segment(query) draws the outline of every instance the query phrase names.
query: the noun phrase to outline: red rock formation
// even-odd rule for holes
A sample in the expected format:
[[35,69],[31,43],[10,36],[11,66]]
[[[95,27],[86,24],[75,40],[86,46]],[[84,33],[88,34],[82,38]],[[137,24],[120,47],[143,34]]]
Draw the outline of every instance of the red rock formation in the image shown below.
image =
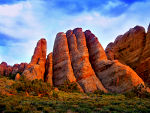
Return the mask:
[[0,76],[5,76],[5,71],[7,67],[7,63],[6,62],[2,62],[0,65]]
[[75,77],[72,69],[71,64],[69,53],[68,45],[66,35],[65,33],[58,33],[55,40],[53,51],[53,80],[54,86],[58,86],[62,84],[67,80],[69,80],[71,82],[75,82],[76,80],[76,78]]
[[128,67],[124,65],[123,65],[117,61],[113,61],[107,60],[107,58],[105,52],[103,48],[96,37],[95,37],[89,30],[85,32],[86,39],[87,41],[87,45],[89,52],[90,57],[90,61],[95,72],[98,77],[106,89],[111,92],[120,93],[125,92],[131,89],[139,84],[144,84],[142,80],[133,70]]
[[1,76],[5,76],[10,77],[8,76],[16,75],[18,73],[22,73],[25,69],[25,68],[28,64],[27,63],[15,64],[14,65],[14,66],[7,65],[7,63],[6,62],[2,62],[0,65],[0,74]]
[[[107,57],[103,48],[99,42],[96,36],[88,30],[83,33],[81,28],[77,28],[73,30],[69,30],[66,34],[61,32],[57,34],[54,45],[53,52],[48,55],[46,60],[46,54],[47,44],[45,39],[39,40],[36,47],[30,63],[28,65],[24,63],[19,64],[15,64],[13,67],[9,66],[5,63],[0,64],[0,74],[2,75],[17,74],[15,79],[17,80],[21,77],[20,73],[28,79],[31,80],[37,79],[41,79],[48,83],[57,87],[58,86],[64,84],[65,81],[76,82],[81,91],[88,92],[93,92],[96,90],[101,90],[105,92],[109,92],[122,93],[131,90],[135,86],[140,84],[144,84],[143,80],[129,67],[122,64],[126,64],[130,66],[138,72],[142,76],[145,81],[150,81],[150,79],[146,79],[149,77],[150,57],[149,53],[150,49],[148,44],[150,40],[149,29],[147,35],[146,34],[144,28],[137,26],[135,28],[131,29],[123,35],[118,36],[114,43],[109,44],[106,49]],[[113,59],[117,59],[121,62],[119,62]]]
[[146,85],[150,86],[150,26],[149,24],[148,30],[146,35],[146,39],[144,48],[142,54],[140,55],[140,59],[139,64],[135,70],[141,78],[145,81]]
[[123,35],[118,36],[113,44],[112,43],[107,46],[105,51],[108,57],[108,59],[112,60],[116,59],[120,61],[122,63],[128,65],[133,69],[135,69],[139,63],[140,57],[140,56],[142,53],[145,42],[145,29],[143,27],[137,26],[131,29]]
[[99,89],[105,91],[103,92],[107,92],[107,91],[103,86],[96,76],[94,71],[93,70],[89,61],[89,57],[88,50],[86,44],[86,39],[84,33],[83,33],[81,28],[77,28],[72,31],[70,30],[66,32],[67,36],[69,48],[69,50],[73,71],[78,82],[85,92],[92,92]]
[[144,82],[143,81],[131,68],[120,63],[116,60],[111,61],[109,60],[101,60],[99,63],[97,72],[98,74],[98,76],[105,88],[109,91],[115,93],[121,93],[126,92],[130,90],[134,87],[138,85],[143,84],[144,86]]
[[136,71],[138,75],[142,78],[147,85],[150,86],[150,51],[150,45],[149,47],[150,39],[150,27],[149,27],[146,35],[145,30],[143,27],[137,26],[132,29],[131,29],[126,33],[118,38],[116,38],[115,42],[108,45],[105,51],[107,51],[106,52],[108,59],[112,59],[110,60],[116,59],[125,64],[129,66]]
[[45,72],[45,82],[50,83],[51,87],[53,84],[52,78],[53,76],[53,62],[52,58],[53,60],[52,55],[54,53],[50,53],[47,57],[45,69],[46,69]]
[[92,33],[91,32],[90,30],[86,30],[85,33],[87,44],[88,49],[90,57],[90,61],[94,70],[97,68],[97,63],[101,61],[102,60],[107,60],[107,57],[103,48],[99,42],[96,36]]
[[32,80],[36,79],[40,79],[44,80],[45,66],[46,61],[46,57],[47,43],[45,39],[40,39],[42,40],[39,40],[35,49],[34,54],[32,57],[30,64],[28,65],[26,69],[23,73],[23,74],[27,79]]
[[7,66],[7,68],[5,70],[5,76],[9,77],[12,73],[13,69],[12,66]]

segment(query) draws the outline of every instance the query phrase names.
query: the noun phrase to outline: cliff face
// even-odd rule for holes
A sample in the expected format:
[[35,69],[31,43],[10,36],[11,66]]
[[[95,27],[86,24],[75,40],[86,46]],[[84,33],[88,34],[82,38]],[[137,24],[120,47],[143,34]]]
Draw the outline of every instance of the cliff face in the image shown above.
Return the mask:
[[[150,56],[149,51],[149,47],[148,43],[149,43],[150,34],[145,32],[144,28],[139,26],[134,27],[136,28],[131,29],[126,33],[124,35],[120,36],[116,39],[114,43],[110,43],[107,47],[105,51],[99,42],[98,39],[90,30],[82,31],[82,28],[77,28],[73,30],[69,30],[65,33],[61,32],[56,35],[56,38],[54,43],[53,52],[48,54],[47,59],[46,57],[47,43],[45,39],[39,40],[36,47],[30,63],[25,66],[25,64],[17,65],[12,66],[15,68],[12,71],[6,63],[2,63],[0,66],[0,75],[6,75],[10,72],[15,72],[16,74],[16,80],[23,76],[30,80],[41,79],[46,82],[56,87],[60,86],[66,81],[75,82],[79,88],[81,92],[93,92],[97,90],[101,90],[105,92],[123,93],[130,90],[134,87],[140,84],[145,85],[142,79],[136,73],[136,72],[145,74],[149,72],[147,61],[149,61],[148,57]],[[22,75],[18,74],[17,70],[18,68],[22,73],[23,71]],[[143,69],[140,72],[138,68]],[[138,66],[142,64],[142,67]]]
[[114,42],[109,44],[108,45],[105,50],[105,51],[107,55],[108,59],[113,60],[118,60],[122,63],[131,67],[144,81],[149,87],[150,85],[150,49],[150,44],[149,46],[150,40],[150,30],[149,27],[147,33],[146,33],[144,28],[140,26],[137,26],[131,29],[123,35],[118,36]]

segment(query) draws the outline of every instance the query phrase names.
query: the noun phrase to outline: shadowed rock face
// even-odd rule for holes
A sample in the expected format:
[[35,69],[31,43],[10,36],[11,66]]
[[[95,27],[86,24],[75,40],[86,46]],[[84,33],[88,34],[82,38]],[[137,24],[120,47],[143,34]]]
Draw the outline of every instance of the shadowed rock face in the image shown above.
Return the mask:
[[31,61],[26,69],[23,73],[22,75],[24,75],[27,79],[32,80],[36,79],[40,79],[44,80],[45,67],[46,59],[47,43],[45,39],[40,39],[42,40],[39,40],[35,49],[34,54],[32,57]]
[[50,83],[51,87],[53,84],[52,78],[53,76],[53,62],[52,58],[53,60],[52,55],[54,53],[49,53],[47,57],[45,68],[45,82]]
[[129,66],[136,71],[138,75],[142,78],[147,85],[150,86],[150,51],[150,27],[148,27],[148,29],[147,33],[145,33],[145,29],[143,27],[137,26],[131,29],[123,35],[117,37],[114,43],[109,43],[105,50],[105,51],[107,55],[108,59],[112,60],[116,59],[120,61],[120,62]]
[[138,74],[144,81],[149,87],[150,85],[150,26],[149,24],[148,30],[146,36],[145,45],[142,53],[140,57],[140,62],[136,69],[135,70]]
[[87,44],[88,49],[89,53],[90,62],[97,76],[98,75],[99,67],[98,69],[99,65],[98,67],[100,61],[103,60],[107,60],[107,57],[103,48],[99,42],[97,38],[93,33],[90,32],[92,31],[86,30],[85,33]]
[[140,54],[141,55],[144,48],[145,40],[145,29],[143,27],[137,26],[131,29],[123,35],[118,36],[115,41],[115,42],[110,44],[107,46],[105,51],[108,57],[108,59],[112,60],[116,59],[120,61],[122,63],[128,65],[133,69],[135,69],[139,63],[140,58]]

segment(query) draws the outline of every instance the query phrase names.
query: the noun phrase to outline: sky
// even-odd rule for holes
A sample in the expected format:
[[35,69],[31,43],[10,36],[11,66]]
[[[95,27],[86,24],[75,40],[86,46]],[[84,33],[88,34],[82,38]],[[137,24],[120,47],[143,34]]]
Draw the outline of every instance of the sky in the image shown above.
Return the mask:
[[88,29],[92,31],[98,38],[100,42],[104,48],[111,42],[113,42],[118,35],[123,34],[131,28],[137,25],[143,26],[146,31],[150,21],[150,0],[0,0],[0,62],[4,61],[11,65],[18,63],[25,62],[29,63],[33,54],[36,44],[39,39],[44,38],[47,40],[48,47],[47,48],[47,54],[52,52],[55,38],[58,32],[65,32],[70,29],[73,29],[77,27],[81,27],[84,31]]

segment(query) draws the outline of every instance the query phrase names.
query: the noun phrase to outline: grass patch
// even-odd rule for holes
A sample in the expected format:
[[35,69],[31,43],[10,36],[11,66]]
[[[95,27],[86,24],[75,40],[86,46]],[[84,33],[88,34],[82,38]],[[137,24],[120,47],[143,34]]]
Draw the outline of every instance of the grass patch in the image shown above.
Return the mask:
[[[89,113],[121,113],[119,112],[128,113],[149,113],[150,111],[150,98],[148,97],[143,97],[145,98],[135,95],[135,96],[131,98],[124,94],[106,94],[100,91],[96,91],[95,93],[88,93],[70,92],[59,90],[60,91],[56,91],[51,87],[42,85],[45,83],[38,81],[34,82],[32,83],[30,80],[31,84],[29,85],[30,84],[22,83],[27,85],[18,87],[19,83],[15,82],[13,88],[13,89],[16,89],[17,94],[8,96],[0,93],[0,112],[9,113],[15,112],[16,113],[42,113],[40,112],[47,113],[61,113],[68,112]],[[41,85],[49,88],[47,92],[50,96],[41,96],[37,95],[40,93],[43,93],[43,89],[41,89]],[[22,95],[21,91],[22,92],[23,92],[27,91],[23,88],[25,87],[27,88],[28,86],[32,86],[29,90],[29,95],[31,96]],[[3,79],[6,83],[10,80],[2,78],[1,78],[0,81]],[[35,87],[37,88],[37,91],[34,91]],[[33,83],[34,83],[35,86],[33,86]],[[33,94],[33,92],[36,93],[36,94]],[[10,87],[8,88],[12,88],[13,87]]]

